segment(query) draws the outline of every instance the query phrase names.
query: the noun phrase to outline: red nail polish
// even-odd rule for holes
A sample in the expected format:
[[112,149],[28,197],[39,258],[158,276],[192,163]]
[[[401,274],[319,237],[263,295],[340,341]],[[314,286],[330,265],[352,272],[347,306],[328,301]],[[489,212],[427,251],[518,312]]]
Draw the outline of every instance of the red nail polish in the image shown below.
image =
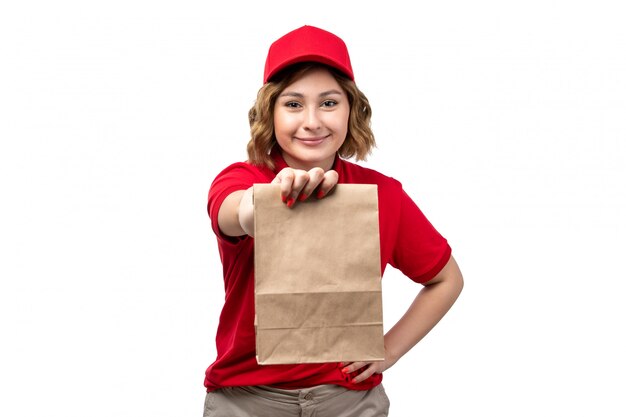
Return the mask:
[[287,197],[283,195],[281,195],[282,202],[285,203],[286,203],[287,199]]
[[301,193],[298,198],[298,201],[303,201],[309,196],[303,193]]
[[293,198],[289,198],[287,201],[287,206],[290,208],[294,205],[295,201],[295,199]]
[[316,195],[317,198],[319,199],[323,198],[325,194],[323,190],[319,190]]
[[347,367],[342,369],[342,373],[346,373],[347,375],[348,371],[348,368]]

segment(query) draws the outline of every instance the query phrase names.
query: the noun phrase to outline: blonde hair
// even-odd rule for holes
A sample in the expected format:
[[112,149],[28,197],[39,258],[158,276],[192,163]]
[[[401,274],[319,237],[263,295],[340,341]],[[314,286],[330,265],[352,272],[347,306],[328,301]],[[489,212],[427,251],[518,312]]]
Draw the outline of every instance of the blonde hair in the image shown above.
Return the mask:
[[273,77],[271,81],[263,85],[258,92],[256,101],[248,114],[251,138],[247,145],[249,161],[256,165],[263,165],[273,169],[274,165],[270,152],[276,142],[274,131],[274,105],[279,95],[286,87],[312,69],[320,67],[327,68],[338,83],[348,96],[350,108],[347,137],[338,151],[339,156],[343,158],[355,157],[357,161],[366,159],[376,145],[374,135],[371,129],[371,119],[372,111],[368,99],[358,88],[354,82],[341,73],[334,69],[318,63],[304,63],[294,65],[285,69]]

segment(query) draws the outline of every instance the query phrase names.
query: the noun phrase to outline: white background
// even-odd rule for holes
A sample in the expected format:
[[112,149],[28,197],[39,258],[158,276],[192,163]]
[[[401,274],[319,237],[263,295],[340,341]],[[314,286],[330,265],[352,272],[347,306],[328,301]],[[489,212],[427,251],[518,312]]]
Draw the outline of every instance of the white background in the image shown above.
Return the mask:
[[[437,228],[448,238],[467,282],[460,299],[432,333],[384,375],[393,416],[624,416],[625,334],[623,303],[626,193],[626,27],[619,1],[583,1],[295,2],[122,1],[94,2],[64,0],[5,2],[0,7],[0,397],[0,416],[198,416],[202,414],[204,370],[215,357],[214,335],[223,298],[221,266],[206,212],[206,198],[211,179],[226,165],[244,159],[248,135],[247,112],[260,88],[266,51],[272,40],[304,24],[319,26],[340,35],[349,46],[358,85],[371,100],[378,147],[366,164],[400,180]],[[384,278],[385,327],[389,328],[406,308],[420,287],[389,268]]]

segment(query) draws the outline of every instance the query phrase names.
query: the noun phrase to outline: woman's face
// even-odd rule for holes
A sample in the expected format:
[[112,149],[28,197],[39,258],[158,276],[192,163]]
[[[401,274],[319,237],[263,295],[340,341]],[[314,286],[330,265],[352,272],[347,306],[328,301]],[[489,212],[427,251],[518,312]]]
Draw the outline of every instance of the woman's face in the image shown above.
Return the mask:
[[350,109],[348,97],[328,70],[324,68],[314,68],[286,87],[277,98],[274,109],[274,128],[276,139],[283,152],[283,156],[288,165],[293,168],[308,170],[315,167],[321,167],[326,171],[332,167],[336,153],[346,139]]

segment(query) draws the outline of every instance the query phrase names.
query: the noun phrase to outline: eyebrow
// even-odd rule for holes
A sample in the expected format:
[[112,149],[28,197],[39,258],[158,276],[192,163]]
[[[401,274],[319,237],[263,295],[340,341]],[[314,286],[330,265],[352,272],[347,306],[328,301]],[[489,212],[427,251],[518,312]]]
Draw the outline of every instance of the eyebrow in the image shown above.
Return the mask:
[[[287,91],[282,93],[281,93],[279,97],[289,97],[304,98],[304,95],[300,93]],[[332,90],[325,91],[319,94],[319,97],[325,97],[331,95],[342,95],[342,92],[334,89]]]

